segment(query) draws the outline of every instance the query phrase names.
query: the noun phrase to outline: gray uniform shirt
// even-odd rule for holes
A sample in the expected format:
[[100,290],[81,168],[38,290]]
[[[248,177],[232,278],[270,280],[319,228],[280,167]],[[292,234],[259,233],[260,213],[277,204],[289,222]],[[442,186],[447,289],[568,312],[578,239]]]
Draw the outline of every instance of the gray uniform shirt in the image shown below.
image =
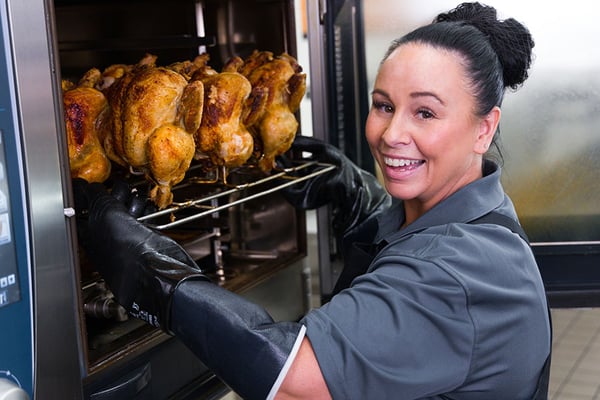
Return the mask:
[[550,350],[550,332],[544,288],[535,260],[527,243],[504,226],[489,224],[467,224],[493,210],[516,219],[516,213],[500,182],[500,169],[491,162],[485,162],[484,177],[459,190],[406,228],[399,229],[404,219],[402,203],[397,204],[377,217],[379,226],[374,242],[382,247],[364,274],[354,279],[350,288],[343,290],[322,307],[311,312],[302,320],[333,399],[512,399],[529,399],[535,389],[539,373]]

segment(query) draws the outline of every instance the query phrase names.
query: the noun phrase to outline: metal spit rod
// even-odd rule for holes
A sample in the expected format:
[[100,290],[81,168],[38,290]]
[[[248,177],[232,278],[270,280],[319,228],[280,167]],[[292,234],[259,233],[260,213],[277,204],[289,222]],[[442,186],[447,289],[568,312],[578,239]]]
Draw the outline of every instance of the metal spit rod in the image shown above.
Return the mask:
[[[185,202],[177,203],[172,207],[150,214],[137,218],[141,222],[157,217],[169,214],[192,207],[196,207],[206,209],[193,215],[172,221],[172,222],[160,225],[155,225],[148,223],[147,225],[157,230],[164,230],[199,219],[234,206],[278,191],[285,188],[328,172],[336,168],[334,165],[313,161],[309,161],[294,167],[284,169],[280,172],[255,181],[235,186],[231,189]],[[246,189],[262,185],[277,179],[286,179],[288,181],[254,194],[248,195],[219,206],[214,205],[216,199],[236,193],[239,193]],[[302,176],[295,176],[289,174],[300,171],[311,166],[315,166],[321,168]],[[203,205],[202,203],[212,202],[212,205]]]

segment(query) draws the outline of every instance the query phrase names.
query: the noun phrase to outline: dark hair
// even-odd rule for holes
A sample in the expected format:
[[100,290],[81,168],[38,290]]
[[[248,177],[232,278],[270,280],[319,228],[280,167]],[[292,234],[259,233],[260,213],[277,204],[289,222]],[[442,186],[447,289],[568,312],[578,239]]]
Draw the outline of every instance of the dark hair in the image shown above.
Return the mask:
[[392,42],[383,60],[384,62],[395,49],[404,44],[413,42],[426,44],[458,52],[465,59],[465,65],[477,103],[476,113],[481,116],[486,115],[495,106],[501,106],[506,88],[517,89],[528,77],[528,70],[532,61],[532,50],[534,42],[527,28],[514,19],[498,20],[495,8],[477,3],[462,3],[453,10],[438,15],[431,24],[423,26]]

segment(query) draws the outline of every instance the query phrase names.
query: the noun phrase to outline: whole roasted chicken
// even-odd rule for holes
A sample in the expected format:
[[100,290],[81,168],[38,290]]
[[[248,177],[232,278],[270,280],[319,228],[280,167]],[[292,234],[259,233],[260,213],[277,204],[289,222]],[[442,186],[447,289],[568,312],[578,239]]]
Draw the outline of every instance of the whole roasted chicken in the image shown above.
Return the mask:
[[109,177],[111,170],[111,164],[105,152],[101,143],[109,127],[109,108],[107,100],[102,92],[93,87],[100,77],[100,71],[95,68],[86,73],[76,86],[68,81],[63,81],[63,99],[66,131],[71,174],[73,178],[82,178],[89,182],[103,182]]
[[124,102],[130,85],[139,72],[147,68],[155,68],[156,56],[147,54],[135,65],[119,64],[111,65],[103,70],[100,81],[95,85],[98,89],[102,90],[105,94],[109,103],[110,109],[111,128],[109,133],[102,142],[109,159],[122,166],[129,168],[128,163],[124,156],[123,137],[123,122]]
[[259,101],[262,105],[262,112],[249,127],[260,140],[262,155],[259,161],[259,167],[265,172],[271,171],[274,166],[275,157],[286,152],[291,146],[298,128],[298,122],[294,114],[299,109],[300,103],[306,91],[306,77],[296,59],[285,53],[275,58],[271,52],[265,51],[256,51],[238,66],[238,72],[247,77],[254,90],[262,96],[266,96],[266,100]]
[[252,115],[252,109],[248,103],[252,89],[250,82],[240,73],[233,71],[225,71],[218,73],[209,67],[197,71],[192,78],[202,81],[205,90],[204,109],[201,124],[195,136],[197,147],[197,158],[208,156],[215,165],[224,167],[228,169],[243,165],[252,155],[254,148],[254,138],[247,128],[248,120]]
[[198,81],[189,83],[182,75],[168,68],[156,66],[152,64],[145,64],[134,67],[108,88],[107,94],[112,114],[112,138],[109,145],[113,150],[111,153],[117,163],[128,166],[134,171],[142,172],[154,185],[150,192],[150,197],[160,208],[164,208],[172,202],[172,186],[180,182],[188,169],[195,153],[195,144],[192,134],[198,129],[202,116],[204,95],[202,82]]

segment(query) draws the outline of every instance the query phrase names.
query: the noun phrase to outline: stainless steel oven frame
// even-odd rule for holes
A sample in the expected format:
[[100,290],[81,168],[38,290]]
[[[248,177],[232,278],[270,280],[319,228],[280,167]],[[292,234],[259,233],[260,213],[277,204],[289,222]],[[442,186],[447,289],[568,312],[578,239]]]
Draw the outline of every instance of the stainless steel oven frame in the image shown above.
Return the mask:
[[[57,22],[57,9],[53,0],[0,0],[5,3],[11,47],[19,138],[23,152],[25,206],[29,219],[28,234],[31,263],[32,313],[34,332],[33,379],[34,397],[103,400],[128,398],[151,399],[176,398],[218,398],[228,390],[191,352],[177,340],[155,330],[126,350],[111,355],[110,359],[90,365],[82,295],[81,274],[63,116],[61,85],[62,73],[61,56],[84,50],[77,42],[58,43],[60,27]],[[297,212],[296,222],[287,228],[298,230],[297,254],[286,258],[285,265],[274,265],[267,271],[253,273],[252,279],[231,280],[229,288],[266,307],[276,320],[298,319],[308,309],[307,295],[310,285],[302,260],[306,253],[306,229],[303,212]],[[194,45],[211,45],[217,60],[237,52],[250,52],[247,40],[256,40],[253,35],[238,35],[230,28],[242,23],[244,31],[255,29],[242,19],[249,15],[231,9],[236,1],[205,0],[195,6],[207,5],[202,11],[211,13],[208,25],[194,28],[218,31],[214,41],[191,39]],[[292,0],[283,0],[276,2],[259,2],[262,8],[274,3],[273,20],[283,32],[281,42],[272,51],[286,51],[293,55],[295,50]],[[270,27],[256,22],[255,36],[262,38],[273,36]],[[258,222],[267,221],[272,216],[261,211]],[[248,199],[246,210],[236,212],[253,212],[252,199]],[[98,2],[84,0],[78,3],[119,4],[111,1]],[[63,4],[79,2],[68,0],[56,0]],[[239,6],[248,6],[244,1],[237,1]]]

